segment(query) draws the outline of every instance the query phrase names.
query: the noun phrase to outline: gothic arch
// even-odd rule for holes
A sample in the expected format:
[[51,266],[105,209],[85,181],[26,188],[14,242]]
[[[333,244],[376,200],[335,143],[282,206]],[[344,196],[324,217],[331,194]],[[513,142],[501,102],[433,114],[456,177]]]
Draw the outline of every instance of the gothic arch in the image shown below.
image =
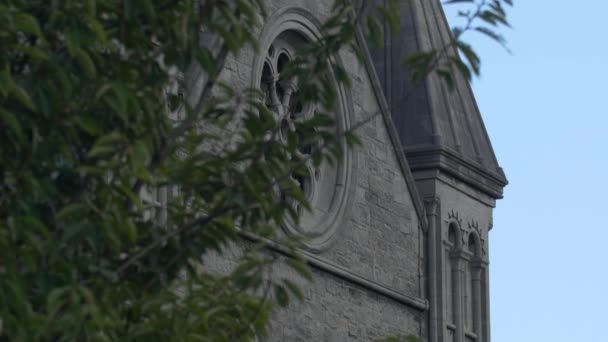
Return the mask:
[[476,230],[474,230],[468,233],[468,236],[466,249],[469,255],[465,266],[464,289],[464,300],[465,318],[464,322],[465,334],[467,341],[479,341],[481,334],[481,319],[482,311],[481,307],[482,291],[485,286],[481,264],[481,257],[482,253],[481,240]]
[[462,232],[459,224],[456,220],[452,220],[448,222],[447,238],[447,242],[452,245],[452,252],[460,251],[462,248]]
[[468,236],[467,249],[472,255],[473,259],[477,260],[481,257],[482,253],[481,239],[476,231],[471,231]]
[[459,256],[462,246],[462,232],[460,228],[460,224],[455,220],[451,220],[448,224],[444,254],[444,266],[445,272],[444,276],[446,281],[444,296],[445,300],[446,328],[448,336],[455,336],[457,333],[457,322],[459,314],[459,301],[460,297],[459,292],[459,287],[460,280],[458,266]]

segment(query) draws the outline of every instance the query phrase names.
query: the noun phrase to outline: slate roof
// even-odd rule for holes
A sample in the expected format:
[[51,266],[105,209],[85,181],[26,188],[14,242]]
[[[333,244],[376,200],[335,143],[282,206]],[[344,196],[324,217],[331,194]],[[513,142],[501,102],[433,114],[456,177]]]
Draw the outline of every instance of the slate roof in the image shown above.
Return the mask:
[[410,80],[410,72],[401,64],[404,58],[414,52],[442,48],[449,40],[449,27],[439,0],[414,0],[404,4],[401,16],[401,26],[398,32],[393,33],[385,26],[385,40],[383,49],[372,49],[372,58],[392,114],[393,120],[413,172],[438,168],[462,180],[496,198],[502,198],[502,188],[508,183],[505,175],[497,160],[469,83],[462,75],[456,74],[454,91],[450,91],[444,81],[439,79],[436,75],[428,77],[425,82],[414,87]]

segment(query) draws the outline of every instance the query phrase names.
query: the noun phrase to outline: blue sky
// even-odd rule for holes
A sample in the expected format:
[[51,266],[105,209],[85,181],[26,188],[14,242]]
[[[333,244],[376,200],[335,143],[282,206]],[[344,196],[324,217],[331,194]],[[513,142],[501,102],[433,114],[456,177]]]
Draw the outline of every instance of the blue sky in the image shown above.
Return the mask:
[[496,153],[510,182],[505,191],[505,198],[498,202],[490,238],[491,268],[491,306],[493,342],[537,342],[608,341],[608,178],[608,8],[608,0],[590,0],[582,3],[560,0],[515,0],[515,6],[509,11],[513,30],[504,30],[512,55],[480,36],[472,35],[467,37],[482,56],[482,77],[472,83]]

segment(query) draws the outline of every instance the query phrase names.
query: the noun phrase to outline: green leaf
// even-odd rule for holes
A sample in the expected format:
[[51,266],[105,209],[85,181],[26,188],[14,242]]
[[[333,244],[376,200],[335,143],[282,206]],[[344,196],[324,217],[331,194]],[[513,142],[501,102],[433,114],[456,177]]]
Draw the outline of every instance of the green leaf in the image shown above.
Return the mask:
[[107,84],[103,84],[97,91],[94,98],[96,103],[98,101],[108,92],[108,91],[112,89],[112,84],[110,83],[105,83]]
[[87,225],[81,222],[72,224],[66,226],[62,232],[60,243],[56,246],[60,248],[69,243],[87,228]]
[[283,281],[285,285],[289,290],[297,299],[301,301],[304,297],[299,287],[291,281],[287,279],[284,279]]
[[62,308],[65,302],[65,298],[62,298],[67,291],[71,290],[67,287],[58,287],[51,290],[46,299],[46,310],[49,316],[50,317],[54,317]]
[[14,82],[8,65],[5,66],[5,67],[0,70],[0,94],[3,96],[8,96],[14,85]]
[[312,274],[309,268],[303,260],[294,258],[290,258],[285,262],[301,276],[305,278],[306,280],[311,281],[313,280]]
[[55,220],[58,221],[63,221],[70,218],[81,215],[87,211],[87,206],[83,203],[72,203],[62,208],[55,216]]
[[143,212],[145,209],[141,198],[137,195],[129,188],[125,186],[118,187],[122,193],[127,196],[127,197],[130,201],[130,203],[136,206],[139,212]]
[[92,60],[85,50],[78,48],[74,48],[73,53],[74,58],[78,61],[79,64],[90,78],[95,78],[97,73],[95,66]]
[[275,299],[279,305],[279,306],[284,307],[286,307],[289,303],[289,296],[285,288],[279,285],[275,285],[274,288],[275,295]]
[[452,74],[449,70],[439,69],[435,71],[439,76],[442,80],[443,79],[448,87],[449,91],[453,91],[455,89],[454,80]]
[[95,136],[101,133],[102,129],[98,120],[89,115],[82,114],[84,115],[74,116],[74,120],[78,127],[82,129],[90,135]]
[[484,27],[476,27],[475,29],[476,31],[481,33],[486,36],[498,43],[508,52],[510,52],[510,51],[506,44],[506,40],[503,36],[488,28]]
[[124,143],[126,139],[121,133],[117,132],[113,132],[98,138],[98,139],[93,146],[89,151],[87,155],[89,158],[93,158],[112,153],[117,150],[120,145]]
[[148,147],[145,141],[143,140],[138,140],[134,143],[133,148],[133,158],[136,160],[137,164],[142,164],[144,165],[148,163],[151,159],[151,152]]
[[48,60],[49,58],[48,54],[43,50],[37,47],[27,46],[17,46],[16,49],[21,52],[31,57],[39,62]]
[[31,228],[33,228],[38,234],[43,235],[47,235],[49,231],[46,225],[42,222],[37,217],[27,216],[29,217],[24,217],[23,220],[24,224],[25,224]]
[[419,338],[415,336],[409,336],[406,338],[406,342],[421,342],[423,341]]
[[126,223],[126,230],[128,237],[131,242],[136,242],[138,236],[137,231],[137,229],[132,219],[131,218],[127,218]]
[[12,89],[13,94],[21,104],[31,111],[35,111],[36,109],[34,104],[30,96],[24,89],[19,86],[15,84]]
[[43,36],[40,27],[36,18],[31,15],[27,13],[17,13],[13,18],[16,27],[24,32],[32,34],[38,37],[43,38]]
[[383,43],[383,33],[382,28],[379,23],[377,18],[368,15],[367,20],[368,38],[370,39],[376,48],[381,48]]
[[[104,28],[100,22],[96,20],[91,20],[89,23],[91,29],[94,33],[101,44],[103,46],[107,46],[107,36],[106,32]],[[95,0],[91,1],[95,3]]]
[[21,127],[21,126],[18,121],[14,114],[7,111],[4,108],[0,107],[0,121],[4,123],[13,133],[19,139],[23,138],[23,133]]

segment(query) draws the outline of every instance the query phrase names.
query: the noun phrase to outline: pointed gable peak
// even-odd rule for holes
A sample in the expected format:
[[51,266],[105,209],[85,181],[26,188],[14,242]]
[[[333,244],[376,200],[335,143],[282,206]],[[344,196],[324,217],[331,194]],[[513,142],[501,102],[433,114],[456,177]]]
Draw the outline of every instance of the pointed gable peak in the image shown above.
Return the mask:
[[393,32],[386,29],[385,44],[383,48],[372,52],[375,67],[378,74],[403,146],[413,171],[438,169],[453,175],[496,198],[502,198],[502,188],[507,184],[507,180],[496,158],[482,118],[469,83],[464,77],[457,72],[453,74],[454,87],[450,90],[445,82],[435,73],[430,74],[425,81],[416,85],[412,84],[410,72],[401,62],[413,53],[433,50],[440,51],[450,42],[450,29],[439,0],[412,0],[403,4],[399,32]]

